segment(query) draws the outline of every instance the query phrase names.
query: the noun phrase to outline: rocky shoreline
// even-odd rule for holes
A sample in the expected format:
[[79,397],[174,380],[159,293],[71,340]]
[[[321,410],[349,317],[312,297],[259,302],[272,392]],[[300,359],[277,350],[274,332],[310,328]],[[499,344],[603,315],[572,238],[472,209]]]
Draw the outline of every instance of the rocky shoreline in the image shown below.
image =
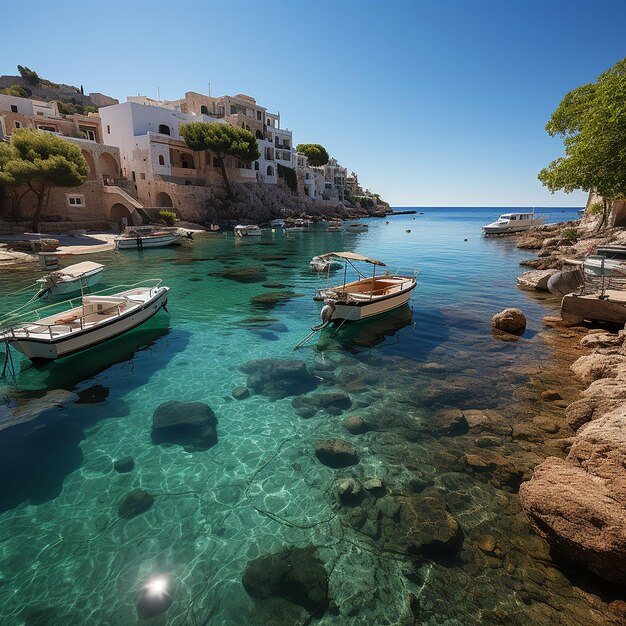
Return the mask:
[[[574,435],[564,442],[563,454],[551,454],[535,467],[531,478],[519,487],[520,503],[537,534],[547,541],[554,555],[567,561],[620,588],[626,585],[626,362],[626,329],[580,326],[572,327],[556,316],[543,319],[556,343],[570,342],[570,349],[564,365],[569,367],[571,376],[584,387],[577,398],[565,407],[565,418]],[[626,228],[613,228],[597,233],[593,222],[584,220],[538,227],[520,237],[517,247],[539,251],[537,258],[524,261],[520,265],[534,268],[518,277],[518,286],[539,291],[547,291],[547,281],[552,274],[559,270],[565,259],[583,259],[596,245],[626,244]],[[622,617],[626,617],[626,602],[615,598],[608,606]],[[576,350],[588,352],[582,356],[576,355]]]

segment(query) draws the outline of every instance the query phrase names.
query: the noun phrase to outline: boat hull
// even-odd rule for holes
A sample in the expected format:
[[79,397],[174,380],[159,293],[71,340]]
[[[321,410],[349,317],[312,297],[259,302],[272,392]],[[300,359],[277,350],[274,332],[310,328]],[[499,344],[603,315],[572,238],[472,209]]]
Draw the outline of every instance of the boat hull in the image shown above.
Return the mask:
[[123,250],[139,250],[149,248],[165,247],[177,243],[178,235],[164,235],[157,237],[139,237],[125,238],[116,240],[118,249]]
[[88,331],[80,331],[58,339],[45,340],[41,339],[17,339],[11,341],[11,345],[30,359],[34,361],[50,361],[76,353],[107,341],[133,329],[147,321],[166,305],[169,288],[163,287],[158,289],[157,293],[140,308],[128,314],[115,318],[109,322]]
[[[335,304],[335,308],[330,321],[337,322],[341,322],[345,321],[354,322],[372,318],[379,315],[387,313],[405,305],[409,300],[412,292],[416,285],[414,282],[410,287],[400,292],[378,300],[343,304],[339,303]],[[314,298],[320,312],[325,303],[323,298]]]
[[51,285],[42,287],[40,292],[42,297],[51,296],[59,296],[69,294],[90,288],[99,282],[103,268],[82,277],[78,277],[72,280],[58,282]]

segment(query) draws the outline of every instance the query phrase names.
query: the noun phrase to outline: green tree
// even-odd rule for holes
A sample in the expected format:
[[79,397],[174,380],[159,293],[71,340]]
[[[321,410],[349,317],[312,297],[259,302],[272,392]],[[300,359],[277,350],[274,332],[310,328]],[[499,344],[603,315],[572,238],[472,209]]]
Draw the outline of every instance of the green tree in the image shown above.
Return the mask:
[[232,200],[233,196],[225,165],[225,157],[231,156],[245,163],[249,163],[259,158],[260,154],[257,142],[253,134],[249,131],[229,124],[217,122],[191,122],[180,125],[180,133],[188,147],[195,151],[201,151],[208,150],[214,154],[218,161],[228,195]]
[[11,213],[16,222],[21,219],[20,206],[23,197],[31,191],[24,184],[26,180],[26,172],[18,152],[11,144],[5,143],[0,143],[0,188],[9,199],[11,204]]
[[314,167],[326,165],[329,160],[329,155],[326,149],[321,144],[299,144],[296,148],[297,152],[301,153],[308,157],[309,164]]
[[29,89],[16,84],[14,84],[2,90],[0,93],[13,96],[24,98],[28,98],[32,95],[32,91]]
[[11,141],[12,155],[0,169],[3,176],[12,179],[9,186],[22,184],[37,197],[37,206],[33,220],[33,230],[38,231],[40,219],[45,210],[50,190],[54,186],[73,187],[83,184],[86,180],[89,170],[88,165],[79,147],[68,141],[52,134],[25,129],[15,129],[12,134]]
[[18,72],[22,78],[28,82],[33,85],[37,85],[41,80],[37,73],[25,66],[17,65]]
[[614,201],[626,196],[626,94],[626,57],[598,77],[597,81],[577,88],[567,94],[552,115],[545,129],[552,136],[562,137],[566,155],[553,161],[539,173],[538,178],[552,192],[562,190],[569,192],[578,189],[597,192],[603,199],[603,213],[598,228],[606,224]]

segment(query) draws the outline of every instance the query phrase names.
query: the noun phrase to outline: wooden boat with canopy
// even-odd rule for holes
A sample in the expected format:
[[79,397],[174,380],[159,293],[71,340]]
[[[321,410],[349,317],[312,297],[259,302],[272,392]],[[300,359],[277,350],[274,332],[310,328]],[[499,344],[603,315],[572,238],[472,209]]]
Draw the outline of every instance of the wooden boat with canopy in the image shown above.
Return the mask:
[[[320,315],[324,323],[331,322],[358,321],[388,312],[400,307],[408,302],[412,291],[416,286],[417,278],[415,273],[411,276],[393,274],[389,271],[376,275],[376,267],[386,267],[386,263],[352,252],[332,252],[318,256],[322,260],[338,260],[344,263],[344,277],[343,284],[318,290],[313,298],[320,310]],[[372,277],[366,277],[353,263],[360,262],[373,265]],[[359,277],[358,280],[347,282],[348,265],[354,269]]]

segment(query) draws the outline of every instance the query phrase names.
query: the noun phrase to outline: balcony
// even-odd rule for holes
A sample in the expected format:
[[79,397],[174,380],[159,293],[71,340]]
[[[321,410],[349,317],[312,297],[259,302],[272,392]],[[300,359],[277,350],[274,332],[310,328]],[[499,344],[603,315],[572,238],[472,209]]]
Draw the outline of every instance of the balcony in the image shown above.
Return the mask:
[[198,171],[194,168],[171,167],[171,174],[172,176],[188,178],[198,178]]

